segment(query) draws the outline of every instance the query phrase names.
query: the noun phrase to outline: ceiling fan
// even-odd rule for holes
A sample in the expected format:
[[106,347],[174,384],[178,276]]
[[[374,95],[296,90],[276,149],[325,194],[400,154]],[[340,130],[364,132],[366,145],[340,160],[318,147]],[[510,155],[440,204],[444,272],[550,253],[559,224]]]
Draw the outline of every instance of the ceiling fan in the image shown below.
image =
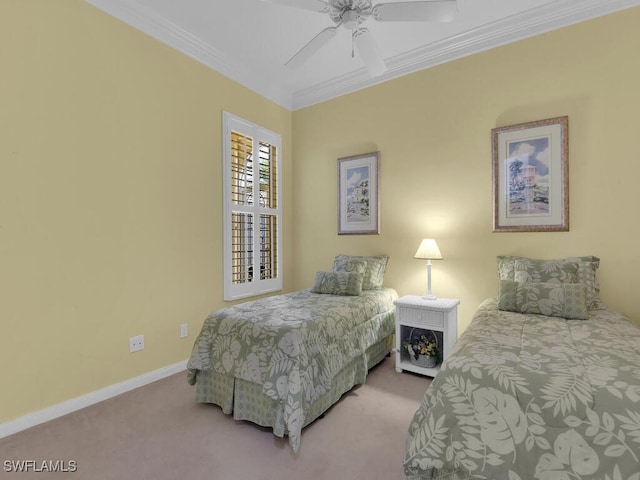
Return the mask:
[[372,0],[262,0],[267,2],[309,10],[328,15],[336,25],[323,30],[313,38],[284,64],[289,67],[296,68],[304,63],[335,36],[340,26],[352,31],[352,40],[362,59],[368,72],[372,76],[378,76],[384,73],[387,68],[374,39],[368,29],[360,25],[370,18],[380,22],[407,21],[426,21],[447,22],[452,21],[458,11],[456,0],[438,0],[416,1],[372,4]]

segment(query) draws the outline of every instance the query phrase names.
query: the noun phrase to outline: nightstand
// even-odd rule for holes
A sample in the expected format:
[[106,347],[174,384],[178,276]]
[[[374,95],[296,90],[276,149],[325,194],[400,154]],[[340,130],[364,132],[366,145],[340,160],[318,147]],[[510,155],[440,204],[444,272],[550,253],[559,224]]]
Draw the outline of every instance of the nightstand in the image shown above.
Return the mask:
[[434,300],[427,300],[415,295],[407,295],[395,301],[396,311],[395,323],[396,327],[396,372],[409,371],[429,376],[435,377],[440,368],[441,362],[432,367],[426,366],[421,362],[411,358],[408,352],[402,348],[402,343],[413,336],[418,335],[426,335],[431,339],[435,339],[441,352],[441,360],[445,359],[448,355],[457,338],[457,307],[460,302],[459,299],[438,298]]

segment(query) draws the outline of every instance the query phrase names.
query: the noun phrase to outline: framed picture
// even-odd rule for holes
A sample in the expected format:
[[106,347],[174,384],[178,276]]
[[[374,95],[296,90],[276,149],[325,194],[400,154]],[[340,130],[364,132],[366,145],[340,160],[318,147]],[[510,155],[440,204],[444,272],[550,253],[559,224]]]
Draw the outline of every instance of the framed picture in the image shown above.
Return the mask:
[[569,230],[568,130],[568,116],[554,118],[492,129],[493,213],[493,232],[545,232]]
[[379,152],[374,152],[361,155],[346,157],[338,159],[338,234],[379,234],[379,195],[378,184]]

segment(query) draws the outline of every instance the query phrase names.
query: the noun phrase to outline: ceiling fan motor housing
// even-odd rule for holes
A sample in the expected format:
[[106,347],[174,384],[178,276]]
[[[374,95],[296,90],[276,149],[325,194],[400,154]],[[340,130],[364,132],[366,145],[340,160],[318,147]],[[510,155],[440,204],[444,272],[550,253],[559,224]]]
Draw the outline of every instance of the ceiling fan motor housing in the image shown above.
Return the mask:
[[334,22],[343,26],[348,29],[354,29],[371,15],[372,9],[371,0],[334,0],[330,2],[331,4],[331,8],[329,15]]

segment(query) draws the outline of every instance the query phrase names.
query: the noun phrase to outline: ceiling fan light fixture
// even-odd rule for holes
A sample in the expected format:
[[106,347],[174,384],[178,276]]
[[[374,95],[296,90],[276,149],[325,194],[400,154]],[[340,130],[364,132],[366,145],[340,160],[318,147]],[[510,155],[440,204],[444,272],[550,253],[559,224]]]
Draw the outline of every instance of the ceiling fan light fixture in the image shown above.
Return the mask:
[[341,24],[347,29],[352,30],[357,27],[360,23],[360,16],[355,10],[349,9],[342,14],[341,19]]
[[353,31],[352,37],[359,54],[370,76],[375,77],[382,75],[388,70],[375,41],[367,28],[359,28]]

